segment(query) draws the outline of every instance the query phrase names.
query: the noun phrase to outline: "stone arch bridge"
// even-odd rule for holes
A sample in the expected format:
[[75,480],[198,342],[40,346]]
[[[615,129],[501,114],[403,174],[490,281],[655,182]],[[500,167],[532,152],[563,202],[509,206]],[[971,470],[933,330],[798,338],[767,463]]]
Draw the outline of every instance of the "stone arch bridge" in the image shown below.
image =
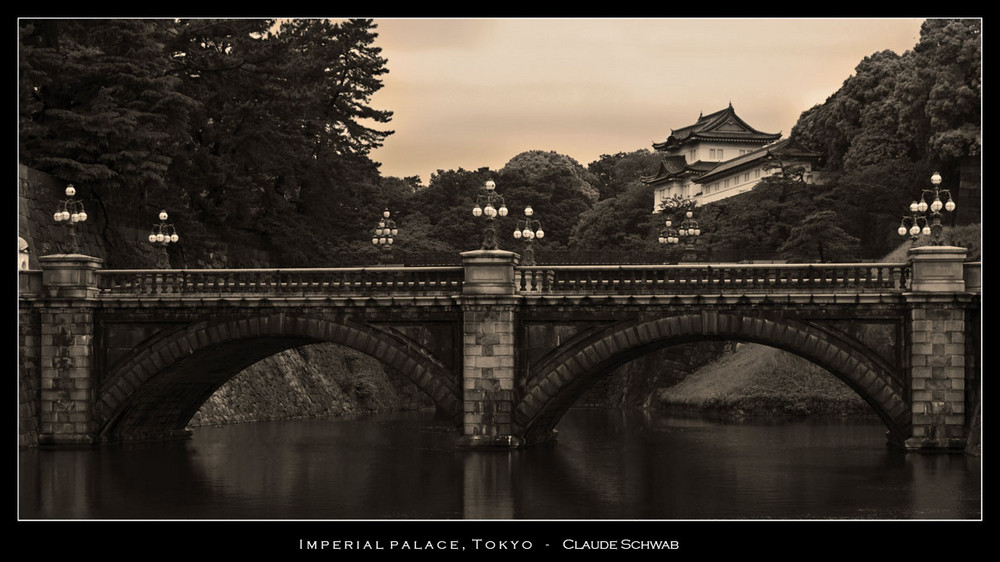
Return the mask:
[[22,444],[64,446],[186,436],[186,423],[217,388],[250,364],[285,349],[316,342],[333,342],[353,348],[385,362],[422,389],[456,424],[460,447],[520,447],[550,440],[561,416],[597,378],[631,359],[666,346],[707,339],[759,342],[800,355],[827,369],[865,399],[884,422],[889,442],[909,450],[962,450],[968,437],[979,388],[980,304],[979,265],[964,263],[964,248],[928,247],[911,250],[909,262],[891,264],[743,265],[519,266],[517,254],[498,250],[465,252],[462,266],[230,270],[103,270],[99,259],[75,254],[40,257],[41,270],[19,271],[20,422]]

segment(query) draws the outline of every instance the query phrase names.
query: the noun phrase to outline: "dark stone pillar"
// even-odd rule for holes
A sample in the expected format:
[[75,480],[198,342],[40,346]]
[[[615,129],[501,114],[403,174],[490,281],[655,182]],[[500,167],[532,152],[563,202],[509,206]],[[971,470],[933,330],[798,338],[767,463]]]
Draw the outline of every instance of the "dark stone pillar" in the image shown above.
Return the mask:
[[94,366],[94,317],[98,292],[96,271],[101,267],[102,259],[74,254],[39,257],[42,269],[42,298],[40,318],[41,337],[40,406],[39,444],[65,445],[74,444],[91,444],[96,440],[96,430],[92,417],[96,394]]

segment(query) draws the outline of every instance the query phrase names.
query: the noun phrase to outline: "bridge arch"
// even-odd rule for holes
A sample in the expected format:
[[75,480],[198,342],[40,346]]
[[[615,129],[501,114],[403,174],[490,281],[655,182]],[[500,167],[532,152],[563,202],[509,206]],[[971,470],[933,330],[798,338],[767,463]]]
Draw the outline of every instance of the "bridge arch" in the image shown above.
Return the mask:
[[344,317],[318,318],[282,312],[253,317],[214,317],[159,335],[112,371],[100,390],[94,411],[94,417],[100,439],[105,442],[152,439],[184,435],[186,425],[204,402],[223,384],[248,366],[276,353],[302,345],[325,342],[343,345],[375,358],[404,375],[430,397],[441,413],[457,419],[461,411],[460,389],[456,374],[418,343],[400,334]]
[[514,408],[514,433],[527,442],[536,442],[548,439],[559,420],[596,378],[635,358],[657,349],[682,343],[708,339],[744,341],[763,344],[799,355],[826,369],[850,387],[871,405],[888,429],[890,441],[901,443],[910,433],[911,411],[906,398],[906,390],[891,368],[862,343],[833,335],[810,324],[792,319],[770,319],[727,313],[702,313],[673,316],[652,320],[621,322],[603,329],[585,333],[551,352],[532,368],[533,375],[525,382],[521,401]]

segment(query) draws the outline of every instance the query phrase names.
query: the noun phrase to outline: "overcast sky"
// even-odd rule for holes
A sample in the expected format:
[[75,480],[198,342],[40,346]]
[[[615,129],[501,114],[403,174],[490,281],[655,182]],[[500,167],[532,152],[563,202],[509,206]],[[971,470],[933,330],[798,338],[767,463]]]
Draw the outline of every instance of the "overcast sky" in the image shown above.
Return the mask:
[[384,176],[420,176],[425,186],[437,170],[489,168],[498,169],[514,156],[526,150],[553,151],[570,156],[585,166],[602,155],[645,148],[665,139],[671,130],[692,124],[701,112],[710,113],[732,104],[741,117],[760,131],[787,135],[803,111],[823,102],[843,84],[863,58],[886,48],[902,55],[917,44],[922,19],[607,19],[515,18],[511,19],[376,19],[379,46],[388,62],[383,88],[372,100],[373,107],[394,112],[393,121],[377,128],[395,131],[373,155]]

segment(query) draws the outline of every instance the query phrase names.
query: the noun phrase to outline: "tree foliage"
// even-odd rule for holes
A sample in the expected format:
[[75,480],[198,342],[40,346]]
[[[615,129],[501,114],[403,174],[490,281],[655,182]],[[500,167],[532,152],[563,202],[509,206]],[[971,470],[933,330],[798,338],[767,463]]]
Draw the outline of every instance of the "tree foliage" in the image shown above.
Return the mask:
[[[607,154],[585,167],[571,157],[550,151],[528,150],[515,156],[501,170],[438,170],[424,187],[419,178],[382,178],[371,155],[393,131],[379,129],[393,114],[370,106],[387,70],[370,20],[21,20],[20,25],[20,156],[23,163],[77,184],[81,197],[91,199],[124,224],[144,226],[164,207],[187,237],[187,254],[197,255],[196,239],[212,239],[271,251],[273,266],[341,265],[360,253],[371,256],[370,234],[384,210],[389,209],[400,230],[396,248],[411,252],[459,252],[480,247],[484,223],[470,213],[487,180],[493,179],[511,214],[495,221],[502,249],[520,250],[511,233],[529,204],[546,233],[540,249],[652,250],[664,215],[652,214],[652,191],[640,178],[654,169],[661,155],[645,150]],[[901,55],[883,50],[865,58],[827,101],[803,113],[791,136],[823,154],[823,171],[834,173],[824,185],[809,185],[790,172],[763,180],[753,191],[696,209],[702,232],[700,243],[718,257],[818,260],[879,257],[892,248],[900,212],[926,188],[931,171],[939,170],[955,193],[961,163],[981,153],[981,23],[977,20],[927,20],[916,48]]]
[[928,19],[922,26],[920,40],[914,48],[901,56],[889,51],[882,51],[864,59],[839,90],[824,103],[804,112],[791,134],[809,146],[823,153],[827,169],[850,173],[868,166],[882,166],[902,160],[939,170],[946,180],[957,180],[962,160],[979,157],[981,150],[982,56],[981,21],[977,19]]
[[661,215],[651,213],[653,198],[651,189],[641,182],[633,181],[615,196],[601,200],[590,209],[583,213],[574,228],[571,239],[571,248],[580,250],[641,251],[655,250],[656,226],[660,224]]
[[172,154],[184,140],[190,117],[198,103],[180,90],[181,81],[170,73],[169,60],[164,56],[169,34],[159,23],[140,20],[26,20],[21,22],[19,123],[20,159],[25,163],[78,185],[81,197],[96,198],[111,204],[147,206],[152,200],[170,199],[167,176]]
[[391,132],[371,127],[391,120],[391,113],[369,106],[386,70],[371,20],[289,20],[282,23],[260,19],[212,20],[24,20],[21,24],[21,162],[81,185],[81,195],[100,197],[124,215],[139,209],[168,207],[187,228],[197,230],[193,223],[237,243],[247,237],[267,240],[284,266],[335,259],[341,247],[366,235],[366,226],[385,206],[370,195],[379,188],[378,166],[369,156]]
[[616,196],[629,186],[633,182],[638,181],[641,177],[650,173],[660,161],[661,156],[646,149],[642,149],[631,152],[620,152],[613,155],[601,155],[599,159],[589,164],[587,168],[594,178],[592,182],[599,194],[599,199],[603,200]]
[[831,261],[852,261],[857,258],[859,247],[859,240],[849,234],[843,229],[841,220],[836,211],[826,209],[808,215],[789,231],[787,239],[777,250],[781,256],[795,260],[804,259],[808,261],[826,262]]
[[596,202],[601,195],[594,185],[596,178],[573,158],[552,151],[530,150],[518,154],[506,163],[502,170],[506,173],[520,172],[526,182],[537,185],[541,184],[546,176],[550,177],[555,173],[563,176],[563,183],[561,187],[567,190],[567,194],[578,192],[590,203]]
[[699,216],[699,222],[702,226],[701,242],[715,258],[724,260],[763,259],[773,259],[778,257],[779,249],[806,217],[818,210],[820,192],[802,181],[773,176],[763,179],[749,192],[715,202],[703,207]]

